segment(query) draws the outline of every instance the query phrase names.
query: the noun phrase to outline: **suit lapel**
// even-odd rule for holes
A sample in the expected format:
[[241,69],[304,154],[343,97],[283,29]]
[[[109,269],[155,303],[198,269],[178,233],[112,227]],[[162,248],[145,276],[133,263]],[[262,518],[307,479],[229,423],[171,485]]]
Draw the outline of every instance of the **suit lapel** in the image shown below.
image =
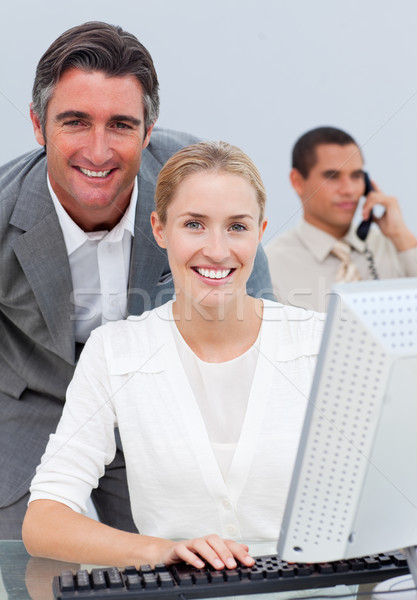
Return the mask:
[[135,229],[132,250],[128,296],[128,314],[140,314],[158,304],[157,297],[160,288],[158,284],[162,277],[169,269],[166,252],[158,246],[154,238],[150,222],[150,214],[154,207],[155,182],[162,165],[149,153],[144,153],[138,179],[138,199],[135,222]]
[[[13,241],[13,248],[29,284],[36,298],[42,316],[46,324],[46,328],[41,327],[35,318],[29,326],[33,327],[32,335],[40,343],[49,350],[61,356],[68,362],[73,363],[75,350],[74,325],[70,318],[72,309],[71,302],[72,284],[70,269],[64,240],[57,216],[47,187],[46,172],[46,160],[34,168],[33,177],[23,185],[10,222],[24,232]],[[16,286],[26,283],[17,279]]]

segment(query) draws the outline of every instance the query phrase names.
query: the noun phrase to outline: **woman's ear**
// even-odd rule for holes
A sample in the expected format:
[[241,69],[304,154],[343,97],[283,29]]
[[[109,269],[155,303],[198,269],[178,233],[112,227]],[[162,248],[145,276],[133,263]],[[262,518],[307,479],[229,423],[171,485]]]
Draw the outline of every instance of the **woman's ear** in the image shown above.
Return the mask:
[[258,240],[260,243],[262,238],[268,223],[267,219],[265,218],[260,225],[259,230],[259,236]]
[[151,222],[152,229],[154,237],[158,245],[162,248],[166,248],[165,239],[163,233],[163,227],[156,211],[153,211],[150,218]]

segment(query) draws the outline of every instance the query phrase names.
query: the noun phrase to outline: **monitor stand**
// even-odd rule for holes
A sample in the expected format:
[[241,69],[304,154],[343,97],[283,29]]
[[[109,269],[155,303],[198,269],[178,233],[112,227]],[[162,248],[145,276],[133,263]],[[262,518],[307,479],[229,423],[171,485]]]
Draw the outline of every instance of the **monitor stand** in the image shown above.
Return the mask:
[[417,600],[417,547],[410,547],[403,550],[406,557],[410,573],[409,575],[392,578],[379,583],[374,589],[372,595],[372,600]]

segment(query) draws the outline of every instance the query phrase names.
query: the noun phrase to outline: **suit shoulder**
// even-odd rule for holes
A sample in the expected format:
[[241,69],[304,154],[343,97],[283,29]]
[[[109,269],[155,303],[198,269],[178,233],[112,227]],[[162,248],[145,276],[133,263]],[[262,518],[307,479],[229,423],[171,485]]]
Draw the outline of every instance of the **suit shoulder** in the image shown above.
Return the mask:
[[163,165],[169,157],[180,149],[188,145],[201,141],[200,138],[190,134],[162,128],[155,128],[152,132],[150,141],[144,152],[148,152]]
[[18,193],[23,184],[26,179],[32,172],[35,167],[40,167],[41,169],[44,163],[46,169],[46,155],[43,149],[37,149],[24,154],[16,158],[1,166],[0,167],[0,198],[3,199],[11,195],[19,194]]

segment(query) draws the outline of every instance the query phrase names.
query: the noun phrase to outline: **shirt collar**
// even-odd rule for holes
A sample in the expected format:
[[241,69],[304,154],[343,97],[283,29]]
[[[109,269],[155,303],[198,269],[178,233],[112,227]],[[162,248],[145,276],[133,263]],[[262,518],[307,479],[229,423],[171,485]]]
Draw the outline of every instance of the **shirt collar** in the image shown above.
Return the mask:
[[117,242],[121,240],[126,230],[134,237],[135,217],[138,195],[138,187],[137,178],[135,177],[134,184],[129,205],[121,219],[112,230],[100,232],[84,232],[72,219],[60,203],[50,183],[49,176],[47,176],[47,181],[48,187],[58,218],[62,231],[68,255],[70,255],[80,247],[88,240],[97,239],[102,240],[105,236],[107,242]]
[[[309,223],[303,219],[297,226],[297,232],[302,242],[309,250],[318,262],[323,262],[332,250],[336,239],[333,236]],[[363,253],[365,249],[365,244],[356,236],[356,226],[352,223],[347,233],[343,239],[357,251]]]

